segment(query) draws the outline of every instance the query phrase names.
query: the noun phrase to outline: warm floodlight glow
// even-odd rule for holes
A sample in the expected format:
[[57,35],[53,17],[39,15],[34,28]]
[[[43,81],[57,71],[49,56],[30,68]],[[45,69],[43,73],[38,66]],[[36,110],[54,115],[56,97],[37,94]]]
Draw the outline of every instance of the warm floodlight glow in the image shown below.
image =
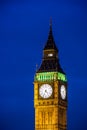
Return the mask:
[[50,57],[52,57],[54,55],[51,53],[47,55]]

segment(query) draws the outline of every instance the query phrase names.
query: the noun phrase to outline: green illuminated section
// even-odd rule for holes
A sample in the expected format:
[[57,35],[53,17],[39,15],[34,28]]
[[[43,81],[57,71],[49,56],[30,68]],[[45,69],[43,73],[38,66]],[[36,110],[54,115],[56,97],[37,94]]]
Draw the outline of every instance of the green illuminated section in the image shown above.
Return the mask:
[[67,81],[65,74],[63,74],[59,72],[45,72],[41,73],[36,73],[35,77],[35,81],[45,81],[56,80]]

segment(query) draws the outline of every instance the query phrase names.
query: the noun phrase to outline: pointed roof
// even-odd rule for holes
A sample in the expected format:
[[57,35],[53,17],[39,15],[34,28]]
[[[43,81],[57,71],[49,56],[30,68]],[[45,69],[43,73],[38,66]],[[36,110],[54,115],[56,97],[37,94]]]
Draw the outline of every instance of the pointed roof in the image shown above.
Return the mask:
[[[61,67],[60,62],[59,64],[58,50],[55,43],[52,32],[52,21],[50,21],[50,28],[49,32],[48,39],[44,48],[43,55],[42,63],[41,64],[38,70],[37,69],[37,73],[46,72],[55,72],[53,71],[57,72],[60,72],[64,74],[64,72],[62,68]],[[53,53],[53,56],[51,57],[48,56],[49,53]]]
[[55,59],[50,59],[52,60],[49,59],[47,60],[43,60],[41,64],[39,69],[38,69],[37,73],[44,72],[55,72],[53,71],[57,72],[55,71],[60,72],[64,74],[65,74],[63,70],[60,65],[59,60]]
[[55,43],[53,36],[52,29],[52,20],[50,20],[50,28],[49,32],[48,39],[44,48],[44,50],[53,49],[57,51],[58,51],[58,50]]

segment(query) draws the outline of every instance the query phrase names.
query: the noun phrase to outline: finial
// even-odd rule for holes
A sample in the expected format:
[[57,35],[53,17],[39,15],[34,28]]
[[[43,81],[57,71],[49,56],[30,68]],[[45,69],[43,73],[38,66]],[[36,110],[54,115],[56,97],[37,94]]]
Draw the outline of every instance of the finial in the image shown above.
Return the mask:
[[52,17],[50,17],[50,27],[52,27]]
[[38,64],[36,64],[36,73],[38,69]]
[[52,32],[52,17],[50,17],[50,30],[49,34],[53,33]]

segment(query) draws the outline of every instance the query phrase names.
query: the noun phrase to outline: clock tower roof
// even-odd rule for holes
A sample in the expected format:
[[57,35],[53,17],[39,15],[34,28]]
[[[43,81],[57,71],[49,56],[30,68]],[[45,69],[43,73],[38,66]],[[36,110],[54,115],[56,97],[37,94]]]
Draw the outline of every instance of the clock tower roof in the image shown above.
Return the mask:
[[45,72],[60,72],[64,74],[65,74],[62,69],[59,62],[58,54],[58,50],[55,43],[52,31],[52,21],[50,21],[50,29],[47,41],[45,46],[43,50],[43,55],[42,62],[39,69],[38,69],[36,73]]
[[52,31],[52,22],[50,22],[50,28],[48,38],[44,48],[44,50],[53,49],[57,51],[58,51],[58,50],[55,43]]

